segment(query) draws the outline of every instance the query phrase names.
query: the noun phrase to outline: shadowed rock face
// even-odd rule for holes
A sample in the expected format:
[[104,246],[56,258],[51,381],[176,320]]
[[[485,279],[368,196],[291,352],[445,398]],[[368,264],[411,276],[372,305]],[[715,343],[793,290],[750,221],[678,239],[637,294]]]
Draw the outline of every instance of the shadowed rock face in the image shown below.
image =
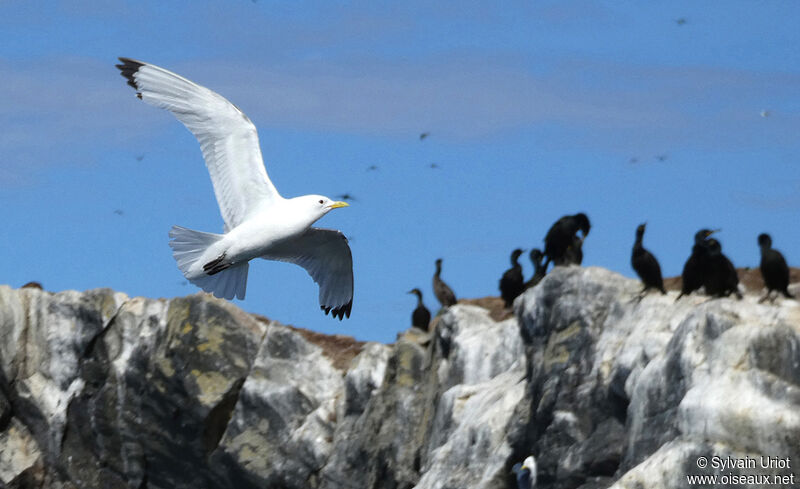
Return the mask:
[[[696,468],[697,457],[800,457],[800,305],[786,299],[764,306],[749,294],[741,301],[691,296],[674,304],[675,292],[636,299],[640,283],[599,268],[559,267],[515,302],[515,315],[498,322],[476,305],[457,304],[433,321],[431,334],[410,329],[392,345],[355,342],[344,337],[322,337],[245,313],[229,303],[202,294],[169,300],[134,299],[107,289],[55,294],[29,288],[14,290],[0,285],[0,487],[35,488],[498,488],[515,487],[510,467],[532,453],[537,457],[539,488],[687,488],[686,474],[721,474],[720,470]],[[791,469],[726,469],[725,473],[788,475]]]

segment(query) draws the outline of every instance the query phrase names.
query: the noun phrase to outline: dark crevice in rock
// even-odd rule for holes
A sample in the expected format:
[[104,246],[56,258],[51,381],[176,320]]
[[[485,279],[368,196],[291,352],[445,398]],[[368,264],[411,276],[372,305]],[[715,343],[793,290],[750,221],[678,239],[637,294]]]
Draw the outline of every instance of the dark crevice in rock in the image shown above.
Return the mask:
[[221,401],[215,406],[210,411],[203,422],[203,445],[207,457],[216,449],[232,416],[238,400],[245,378],[240,378],[234,382],[229,391],[225,393]]
[[620,423],[624,425],[627,419],[627,411],[630,400],[625,391],[625,383],[630,373],[630,369],[626,368],[619,368],[614,373],[608,386],[607,393],[607,400],[610,410],[611,415],[615,417]]
[[143,474],[140,482],[136,489],[148,489],[148,482],[149,482],[147,466],[148,466],[146,453],[142,458],[142,470]]
[[5,431],[14,415],[13,406],[9,398],[9,391],[10,387],[5,378],[5,374],[0,367],[0,432]]
[[[96,332],[86,344],[80,357],[79,362],[90,357],[93,352],[97,342],[102,339],[115,322],[120,312],[127,303],[129,301],[125,301],[119,305],[113,315],[109,319],[101,328],[100,330]],[[80,371],[80,364],[79,369]]]

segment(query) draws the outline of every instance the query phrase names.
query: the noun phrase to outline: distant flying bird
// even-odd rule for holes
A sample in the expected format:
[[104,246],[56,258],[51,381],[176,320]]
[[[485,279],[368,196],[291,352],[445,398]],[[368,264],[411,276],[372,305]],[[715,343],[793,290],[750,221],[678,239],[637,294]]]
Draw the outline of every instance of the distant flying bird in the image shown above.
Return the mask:
[[124,215],[124,211],[120,209],[116,209],[112,212],[115,214],[120,216]]
[[355,197],[348,193],[344,193],[337,196],[337,198],[342,200],[345,201],[355,201],[357,200]]
[[309,195],[287,199],[281,196],[267,176],[259,146],[256,128],[244,113],[220,95],[160,67],[127,58],[119,58],[122,63],[117,66],[139,98],[148,104],[168,110],[190,130],[200,143],[225,225],[225,234],[215,234],[174,226],[169,233],[171,247],[179,268],[187,280],[218,297],[244,299],[250,259],[258,257],[293,263],[305,268],[319,286],[319,299],[322,310],[340,319],[350,316],[353,293],[352,255],[345,236],[340,231],[310,227],[332,209],[349,206],[346,202],[332,200],[321,195]]
[[[591,226],[588,217],[583,213],[579,213],[574,215],[567,215],[562,217],[552,225],[544,239],[545,245],[544,253],[546,257],[546,261],[544,266],[545,270],[551,261],[556,265],[562,265],[570,263],[576,258],[576,251],[580,251],[580,247],[583,240],[588,234]],[[580,230],[583,235],[583,239],[577,238],[576,233]],[[570,253],[568,257],[567,253],[569,249]],[[567,261],[568,258],[572,258],[572,260]]]
[[434,169],[438,169],[441,167],[435,163],[431,163],[429,166],[429,168]]
[[634,164],[639,162],[639,159],[636,157],[632,157],[629,159],[629,163]]
[[760,113],[760,116],[764,118],[766,118],[770,116],[771,115],[770,111],[766,110],[762,110]]
[[374,171],[378,170],[378,166],[374,165],[370,165],[367,169],[366,171]]
[[646,223],[641,223],[636,230],[636,239],[632,250],[631,263],[632,267],[643,282],[644,287],[640,293],[641,298],[651,287],[660,290],[662,294],[666,294],[663,282],[660,265],[655,256],[649,251],[643,247],[643,237],[646,227]]
[[436,270],[433,279],[433,287],[434,293],[437,299],[443,307],[448,307],[456,304],[456,298],[453,291],[440,277],[442,266],[442,259],[440,258],[435,261]]
[[135,157],[137,161],[141,162],[144,158],[145,156],[144,154],[140,154]]
[[429,136],[429,132],[424,132],[419,135],[419,140],[421,141],[425,139]]
[[675,20],[676,24],[680,26],[684,25],[687,23],[687,19],[684,17],[682,17]]
[[663,162],[668,158],[668,155],[666,154],[659,154],[661,155],[656,155],[655,157],[658,161]]
[[788,292],[789,278],[789,269],[785,259],[779,251],[772,248],[772,240],[769,234],[763,233],[758,236],[758,243],[761,255],[760,266],[761,275],[764,281],[767,292],[765,296],[758,301],[761,302],[769,298],[773,291],[783,294],[786,298],[794,298],[794,296]]
[[428,331],[431,317],[431,313],[426,307],[423,302],[422,293],[417,287],[408,292],[410,294],[415,294],[417,297],[417,306],[412,314],[412,326],[416,327],[425,331]]
[[503,300],[507,308],[512,306],[514,301],[524,290],[524,280],[521,266],[518,262],[519,257],[523,253],[523,249],[514,249],[510,257],[512,267],[504,272],[499,282],[499,289]]
[[517,480],[517,489],[531,489],[535,488],[537,481],[537,465],[534,456],[528,456],[522,464],[517,463],[512,467],[512,471],[515,475]]

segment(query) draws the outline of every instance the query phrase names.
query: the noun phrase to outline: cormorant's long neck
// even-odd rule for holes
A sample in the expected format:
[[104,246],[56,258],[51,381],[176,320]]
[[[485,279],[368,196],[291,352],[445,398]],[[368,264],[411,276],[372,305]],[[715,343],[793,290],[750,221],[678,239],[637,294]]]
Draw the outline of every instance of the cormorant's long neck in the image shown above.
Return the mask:
[[643,233],[637,232],[635,242],[633,248],[634,253],[640,253],[643,248]]
[[440,277],[441,268],[441,264],[439,263],[437,263],[436,266],[435,277],[438,278]]
[[417,295],[418,300],[417,307],[422,307],[423,305],[422,298],[422,294],[420,293],[415,294]]

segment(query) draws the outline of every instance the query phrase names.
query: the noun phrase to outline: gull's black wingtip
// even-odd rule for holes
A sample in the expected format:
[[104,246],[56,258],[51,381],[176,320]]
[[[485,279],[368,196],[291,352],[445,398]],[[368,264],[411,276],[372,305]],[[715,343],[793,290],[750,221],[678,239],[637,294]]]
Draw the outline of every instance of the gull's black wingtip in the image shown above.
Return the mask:
[[344,305],[340,307],[336,308],[332,308],[331,306],[327,306],[321,305],[321,308],[327,316],[330,311],[333,318],[337,318],[341,321],[345,316],[348,318],[350,317],[352,305],[352,300]]
[[135,82],[134,75],[145,63],[125,57],[119,57],[118,59],[123,63],[115,65],[120,71],[122,76],[127,79],[127,84],[137,90],[137,95],[141,100],[141,93],[139,93],[139,89]]

